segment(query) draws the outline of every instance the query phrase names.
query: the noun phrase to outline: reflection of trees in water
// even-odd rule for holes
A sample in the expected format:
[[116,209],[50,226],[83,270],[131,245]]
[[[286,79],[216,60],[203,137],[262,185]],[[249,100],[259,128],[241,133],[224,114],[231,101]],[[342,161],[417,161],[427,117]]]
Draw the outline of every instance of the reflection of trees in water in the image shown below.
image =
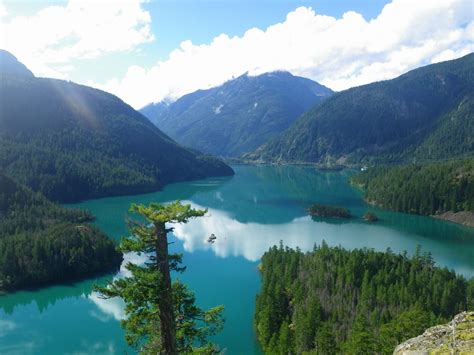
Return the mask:
[[355,207],[362,208],[363,204],[359,195],[347,182],[351,172],[347,171],[318,171],[312,167],[296,166],[234,166],[236,173],[235,177],[220,187],[216,195],[210,196],[203,194],[197,194],[191,199],[201,205],[208,206],[229,212],[237,220],[243,223],[254,222],[266,224],[276,224],[287,223],[298,217],[304,216],[309,205],[315,202],[337,204],[350,208]]
[[470,228],[446,221],[438,220],[428,216],[423,216],[390,211],[379,208],[371,208],[377,215],[380,219],[379,223],[391,227],[395,227],[399,230],[406,233],[415,234],[431,239],[436,239],[444,242],[453,243],[462,243],[470,246],[474,258],[474,228]]
[[352,172],[346,170],[338,171],[321,171],[317,170],[313,167],[303,166],[262,166],[257,169],[256,174],[259,178],[265,181],[271,181],[282,194],[302,202],[306,205],[317,202],[318,203],[337,205],[348,208],[361,205],[360,195],[349,185],[348,179]]
[[124,206],[122,212],[124,213],[128,211],[131,201],[135,203],[164,202],[179,200],[187,200],[192,198],[196,194],[208,194],[226,184],[234,178],[233,176],[231,177],[225,177],[211,178],[204,180],[199,180],[188,182],[178,183],[167,185],[163,190],[152,193],[138,195],[114,197],[103,199],[92,200],[77,204],[71,205],[72,207],[85,208],[93,208],[94,205],[102,206],[105,201],[109,201],[108,204],[113,204],[114,208],[120,208]]
[[[274,166],[264,166],[247,166],[243,172],[248,175],[253,175],[263,185],[272,185],[265,188],[279,191],[280,198],[272,198],[265,200],[260,199],[261,204],[282,203],[288,206],[298,205],[305,209],[312,202],[345,207],[360,213],[360,217],[369,207],[361,200],[361,194],[348,183],[349,178],[354,172],[349,170],[333,171],[319,171],[313,167],[288,165]],[[461,242],[472,246],[474,234],[474,229],[460,226],[445,221],[433,220],[432,218],[393,212],[371,207],[381,219],[380,224],[411,234],[416,234],[431,239],[446,239],[448,235],[450,242]],[[324,218],[324,222],[335,224],[352,223],[366,223],[358,219],[344,221]],[[240,167],[236,167],[237,174],[241,174]],[[286,223],[292,220],[288,218],[281,221]]]
[[26,291],[20,291],[0,296],[0,309],[9,315],[13,314],[16,307],[20,306],[24,306],[32,303],[36,304],[38,310],[41,314],[46,311],[48,307],[53,306],[58,302],[68,298],[79,298],[84,296],[86,297],[90,295],[94,284],[104,284],[111,279],[111,275],[107,275],[99,278],[85,280],[80,282],[47,287],[36,290]]
[[154,201],[159,202],[166,202],[172,200],[186,200],[191,199],[194,195],[199,194],[208,194],[233,180],[235,176],[228,177],[210,178],[206,180],[201,180],[170,185],[169,185],[162,191],[157,195],[158,199],[155,198]]
[[355,218],[347,218],[349,219],[337,218],[323,217],[315,216],[311,216],[311,219],[315,222],[324,222],[329,224],[340,225],[352,223],[356,223],[363,222],[362,220]]

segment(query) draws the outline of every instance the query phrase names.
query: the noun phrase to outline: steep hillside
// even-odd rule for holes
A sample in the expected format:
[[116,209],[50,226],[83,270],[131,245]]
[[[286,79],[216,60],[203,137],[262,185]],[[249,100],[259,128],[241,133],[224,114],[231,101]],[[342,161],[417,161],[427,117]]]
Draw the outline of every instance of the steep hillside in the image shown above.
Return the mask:
[[[1,67],[2,77],[0,85],[0,166],[7,175],[52,199],[63,202],[103,196],[145,192],[155,190],[167,183],[211,176],[233,174],[232,169],[217,159],[201,155],[180,146],[154,126],[143,116],[115,96],[99,90],[65,81],[33,77],[23,70],[20,62],[16,71],[11,65]],[[13,57],[4,51],[2,57]],[[16,63],[10,58],[7,63]],[[2,59],[2,65],[7,61]]]
[[255,149],[269,139],[280,133],[291,125],[295,119],[308,109],[331,95],[333,91],[311,80],[294,76],[287,72],[274,72],[256,76],[243,75],[218,87],[207,90],[201,90],[185,96],[168,106],[161,103],[145,107],[140,111],[161,129],[182,144],[212,154],[222,156],[237,156]]
[[17,183],[0,172],[0,238],[11,235],[23,232],[32,232],[43,229],[60,222],[68,222],[79,223],[88,222],[93,220],[93,216],[87,211],[63,208],[46,199],[43,195]]
[[3,75],[4,76],[29,77],[30,78],[34,76],[32,72],[23,64],[18,61],[17,58],[12,55],[8,52],[4,50],[0,49],[0,79],[3,79]]
[[361,86],[338,93],[305,114],[283,134],[245,157],[250,160],[277,162],[310,162],[331,164],[342,163],[356,163],[383,160],[383,161],[402,162],[415,158],[423,160],[438,159],[473,154],[474,147],[474,53],[459,59],[426,66],[409,72],[395,79]]
[[463,211],[462,215],[472,217],[465,219],[464,224],[474,226],[474,159],[467,159],[444,162],[438,162],[424,165],[416,164],[392,167],[373,167],[351,178],[352,182],[365,190],[365,199],[369,202],[395,211],[428,215],[440,215],[446,212],[459,213]]

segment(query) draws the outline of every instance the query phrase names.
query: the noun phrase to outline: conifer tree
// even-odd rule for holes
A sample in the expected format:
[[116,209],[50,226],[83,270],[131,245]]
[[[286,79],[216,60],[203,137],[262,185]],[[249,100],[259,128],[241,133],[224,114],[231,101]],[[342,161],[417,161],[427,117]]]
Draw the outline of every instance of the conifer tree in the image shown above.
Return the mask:
[[146,222],[133,221],[129,222],[130,236],[121,239],[120,250],[124,253],[134,252],[148,255],[147,262],[143,265],[127,264],[126,268],[131,272],[131,276],[114,280],[106,287],[97,287],[103,298],[120,297],[125,301],[126,319],[122,321],[128,343],[138,349],[141,353],[168,354],[199,352],[214,353],[216,349],[214,345],[208,341],[207,337],[216,333],[222,328],[223,323],[222,312],[224,307],[220,306],[204,311],[196,306],[194,296],[185,285],[177,281],[172,282],[170,271],[183,272],[185,268],[181,266],[181,255],[168,253],[168,235],[173,229],[169,224],[187,223],[190,219],[203,216],[208,211],[195,209],[178,201],[167,205],[152,203],[148,206],[133,204],[130,211],[139,214]]

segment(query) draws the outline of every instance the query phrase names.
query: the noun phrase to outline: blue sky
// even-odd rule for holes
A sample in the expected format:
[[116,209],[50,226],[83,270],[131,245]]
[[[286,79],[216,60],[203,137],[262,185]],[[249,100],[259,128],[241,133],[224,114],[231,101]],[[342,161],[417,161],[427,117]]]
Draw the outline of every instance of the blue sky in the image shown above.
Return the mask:
[[115,93],[135,107],[166,98],[174,99],[188,92],[217,85],[247,71],[253,74],[274,70],[284,70],[316,80],[336,90],[393,77],[418,66],[458,57],[473,51],[473,36],[474,22],[473,3],[468,0],[396,0],[390,1],[358,0],[283,1],[279,0],[207,1],[176,0],[143,2],[139,0],[110,1],[10,1],[0,2],[0,47],[9,50],[34,71],[35,75],[61,78],[98,87]]
[[226,33],[230,36],[240,36],[251,27],[266,28],[273,24],[283,21],[288,13],[301,6],[311,7],[319,13],[340,18],[346,12],[350,10],[358,12],[368,19],[372,18],[378,15],[385,4],[389,2],[385,0],[331,0],[307,1],[257,0],[227,1],[204,1],[176,0],[174,1],[154,1],[143,6],[151,12],[153,20],[152,29],[157,38],[156,44],[150,45],[152,50],[159,54],[163,59],[183,41],[189,39],[197,43],[208,43],[216,36],[222,33]]
[[[220,34],[225,33],[231,36],[241,36],[249,29],[255,27],[263,29],[273,24],[283,21],[288,13],[301,6],[311,7],[319,13],[336,17],[340,17],[349,10],[360,12],[367,19],[377,16],[385,4],[390,2],[385,0],[330,0],[308,1],[260,0],[216,0],[212,1],[190,0],[161,0],[142,3],[144,8],[151,14],[151,30],[155,37],[154,42],[143,44],[140,49],[140,53],[116,53],[92,60],[84,61],[71,72],[69,78],[75,81],[83,82],[88,80],[103,81],[120,74],[124,75],[130,63],[151,66],[158,60],[165,60],[171,51],[179,46],[182,41],[190,40],[194,43],[209,43],[212,39]],[[10,16],[30,16],[49,6],[65,6],[67,1],[8,1],[4,1]],[[97,70],[98,65],[102,70]]]

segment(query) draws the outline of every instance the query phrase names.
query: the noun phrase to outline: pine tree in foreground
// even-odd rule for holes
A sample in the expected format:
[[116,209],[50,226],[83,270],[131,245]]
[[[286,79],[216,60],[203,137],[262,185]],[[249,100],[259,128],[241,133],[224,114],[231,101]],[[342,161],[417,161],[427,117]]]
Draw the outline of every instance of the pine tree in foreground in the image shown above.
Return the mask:
[[223,305],[205,311],[196,306],[194,294],[181,282],[171,280],[170,271],[183,272],[186,268],[181,266],[182,255],[168,253],[168,241],[167,236],[173,229],[165,224],[187,223],[190,219],[203,216],[208,211],[195,209],[178,201],[167,205],[152,203],[148,206],[132,204],[130,211],[138,214],[146,222],[134,221],[129,222],[130,236],[122,239],[119,249],[124,253],[134,252],[140,254],[145,253],[148,257],[144,265],[127,264],[126,268],[131,272],[131,276],[114,280],[108,286],[95,288],[103,298],[121,297],[125,302],[126,319],[122,321],[127,343],[143,353],[164,354],[191,353],[202,353],[211,354],[217,352],[216,346],[206,339],[222,329],[224,320],[222,316]]

